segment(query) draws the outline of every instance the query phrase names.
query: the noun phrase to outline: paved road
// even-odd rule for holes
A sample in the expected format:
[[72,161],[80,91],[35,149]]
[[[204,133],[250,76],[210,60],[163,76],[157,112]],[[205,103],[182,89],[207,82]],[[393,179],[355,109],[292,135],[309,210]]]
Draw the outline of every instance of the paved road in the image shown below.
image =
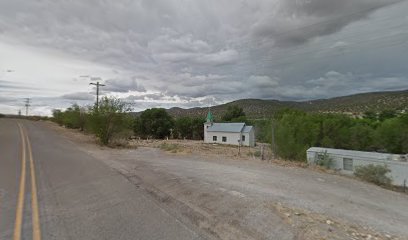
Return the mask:
[[22,120],[0,119],[0,239],[102,239],[205,239],[206,237],[192,226],[181,222],[125,178],[88,154],[80,150],[76,145],[40,124]]

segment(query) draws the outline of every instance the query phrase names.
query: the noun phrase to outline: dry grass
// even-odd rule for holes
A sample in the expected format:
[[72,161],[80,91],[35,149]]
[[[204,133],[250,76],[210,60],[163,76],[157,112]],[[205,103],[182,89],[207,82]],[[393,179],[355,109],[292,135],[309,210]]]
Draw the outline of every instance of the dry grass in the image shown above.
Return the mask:
[[[209,144],[202,141],[190,140],[131,140],[129,144],[134,146],[159,148],[164,150],[168,152],[177,153],[192,154],[190,153],[198,154],[202,156],[215,157],[226,157],[234,159],[241,159],[245,160],[252,159],[261,159],[261,145],[254,147],[244,147],[238,148],[238,146],[217,144]],[[264,148],[264,160],[272,160],[272,154],[269,145],[265,144],[263,148]]]

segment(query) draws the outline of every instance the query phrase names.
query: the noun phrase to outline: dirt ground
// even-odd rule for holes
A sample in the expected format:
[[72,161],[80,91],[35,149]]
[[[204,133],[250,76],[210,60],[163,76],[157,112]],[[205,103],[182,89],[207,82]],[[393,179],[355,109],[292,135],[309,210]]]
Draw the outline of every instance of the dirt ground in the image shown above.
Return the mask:
[[263,161],[252,153],[260,151],[260,147],[252,149],[242,149],[239,156],[236,147],[221,146],[188,141],[131,141],[133,148],[123,149],[112,149],[96,145],[94,139],[76,131],[66,130],[50,123],[49,125],[71,141],[77,144],[79,148],[100,160],[122,175],[136,187],[145,190],[146,195],[159,204],[170,214],[187,225],[192,226],[214,239],[408,239],[408,196],[349,178],[320,172],[291,164],[284,164],[280,161]]

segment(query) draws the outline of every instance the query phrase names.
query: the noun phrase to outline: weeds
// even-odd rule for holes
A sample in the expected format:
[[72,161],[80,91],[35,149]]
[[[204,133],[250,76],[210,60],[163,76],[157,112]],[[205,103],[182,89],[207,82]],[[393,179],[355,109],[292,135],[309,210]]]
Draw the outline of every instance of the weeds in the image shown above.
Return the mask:
[[380,186],[390,186],[392,182],[391,178],[386,175],[392,171],[385,165],[386,166],[370,164],[369,165],[356,167],[354,174],[359,178],[365,181],[373,183]]
[[333,163],[333,161],[332,159],[328,154],[326,150],[324,153],[319,153],[318,157],[315,162],[317,165],[327,168],[325,169],[330,169],[332,167]]
[[176,153],[180,151],[181,151],[180,146],[177,144],[173,144],[163,143],[158,147],[161,149],[165,151],[171,152],[172,153]]

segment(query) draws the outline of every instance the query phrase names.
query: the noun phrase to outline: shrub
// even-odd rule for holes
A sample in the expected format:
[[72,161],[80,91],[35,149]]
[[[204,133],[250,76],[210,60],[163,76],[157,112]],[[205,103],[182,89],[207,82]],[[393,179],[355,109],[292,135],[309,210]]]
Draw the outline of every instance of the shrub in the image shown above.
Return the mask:
[[261,157],[261,151],[255,151],[254,154],[255,157]]
[[173,144],[163,143],[160,145],[160,149],[174,153],[178,152],[180,150],[180,146],[177,144]]
[[391,185],[392,181],[392,179],[386,175],[391,171],[385,164],[384,166],[380,165],[368,164],[370,165],[360,166],[356,167],[354,174],[359,178],[365,181],[373,183],[380,186],[387,186]]
[[315,163],[320,166],[327,168],[325,169],[329,169],[331,168],[333,164],[333,160],[332,159],[327,153],[327,151],[326,151],[320,155],[321,157],[316,160]]
[[91,109],[88,118],[87,126],[91,132],[95,134],[102,144],[108,145],[112,139],[116,139],[121,138],[125,139],[129,137],[130,133],[132,120],[127,113],[130,109],[127,104],[116,98],[103,97],[100,102],[98,108],[95,107]]
[[173,119],[166,111],[165,109],[159,108],[146,109],[148,110],[143,111],[139,118],[135,118],[133,125],[135,135],[146,137],[151,137],[159,139],[162,139],[166,137],[169,137],[174,124]]

